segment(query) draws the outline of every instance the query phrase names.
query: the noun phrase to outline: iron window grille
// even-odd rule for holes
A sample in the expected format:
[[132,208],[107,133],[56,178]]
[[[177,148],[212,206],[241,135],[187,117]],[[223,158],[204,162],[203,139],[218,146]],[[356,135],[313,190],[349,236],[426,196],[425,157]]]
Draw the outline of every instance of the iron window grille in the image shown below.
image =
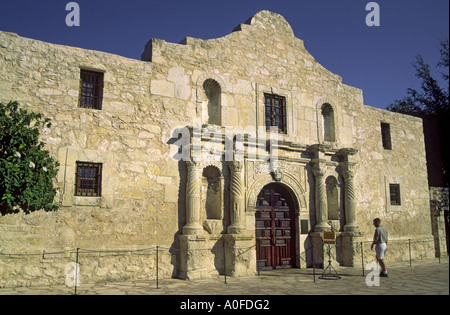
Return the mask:
[[80,88],[79,107],[84,108],[100,110],[102,109],[103,94],[104,80],[104,73],[81,69],[80,80]]
[[75,196],[92,197],[101,197],[102,172],[102,164],[97,163],[77,162]]
[[270,131],[270,127],[274,126],[278,128],[279,133],[287,134],[286,115],[286,104],[285,97],[274,95],[265,94],[265,118],[267,131]]
[[387,150],[392,150],[391,136],[390,125],[390,124],[385,123],[381,123],[382,139],[383,144],[383,148]]
[[390,201],[391,205],[396,206],[400,206],[401,204],[401,203],[400,184],[391,184],[389,185],[390,191]]

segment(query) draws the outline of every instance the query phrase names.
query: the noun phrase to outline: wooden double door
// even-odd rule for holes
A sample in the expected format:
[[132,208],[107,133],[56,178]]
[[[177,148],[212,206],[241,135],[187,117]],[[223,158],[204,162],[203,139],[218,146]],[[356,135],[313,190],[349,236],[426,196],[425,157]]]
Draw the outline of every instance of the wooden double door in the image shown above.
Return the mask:
[[259,270],[292,268],[294,263],[293,257],[295,252],[293,238],[294,235],[293,230],[292,210],[289,205],[288,200],[289,197],[281,190],[270,186],[264,188],[259,195],[256,210],[256,239],[257,261]]

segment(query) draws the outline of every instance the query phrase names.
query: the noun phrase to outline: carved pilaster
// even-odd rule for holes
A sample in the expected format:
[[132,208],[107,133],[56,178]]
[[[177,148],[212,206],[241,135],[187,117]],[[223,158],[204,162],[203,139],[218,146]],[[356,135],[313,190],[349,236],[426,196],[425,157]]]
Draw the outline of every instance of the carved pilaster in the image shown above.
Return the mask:
[[238,161],[234,161],[228,163],[230,170],[231,175],[230,190],[231,195],[230,212],[230,219],[231,223],[227,230],[229,234],[240,234],[244,230],[245,222],[245,202],[244,179],[244,162]]
[[359,228],[356,222],[356,201],[354,187],[354,179],[355,175],[354,171],[354,167],[356,163],[347,162],[343,162],[341,166],[342,172],[343,177],[345,182],[345,215],[346,223],[344,227],[344,232],[358,232]]
[[338,155],[342,156],[343,160],[340,164],[340,170],[345,182],[345,215],[346,223],[344,227],[344,232],[358,232],[359,228],[356,223],[356,203],[355,192],[354,179],[355,175],[354,168],[356,163],[352,162],[352,157],[358,153],[358,149],[354,148],[344,148],[339,151]]
[[186,162],[188,170],[187,182],[186,197],[186,224],[183,228],[183,235],[200,235],[204,232],[200,222],[201,212],[201,171],[199,167],[198,163],[189,161]]

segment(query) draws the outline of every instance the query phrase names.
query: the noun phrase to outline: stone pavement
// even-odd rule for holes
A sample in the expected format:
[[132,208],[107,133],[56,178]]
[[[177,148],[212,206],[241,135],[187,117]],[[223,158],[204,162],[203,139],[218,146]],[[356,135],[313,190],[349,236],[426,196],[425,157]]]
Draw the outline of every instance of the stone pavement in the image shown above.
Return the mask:
[[[449,258],[442,258],[440,265],[437,259],[413,261],[412,267],[409,262],[393,263],[388,265],[389,273],[389,278],[380,278],[379,286],[368,286],[360,268],[335,267],[341,278],[340,280],[323,280],[319,278],[324,270],[316,269],[316,282],[314,282],[313,269],[297,269],[270,271],[261,272],[261,276],[237,278],[227,278],[227,284],[224,283],[224,276],[201,280],[186,281],[175,279],[164,279],[159,282],[159,289],[156,289],[155,281],[114,282],[99,284],[82,284],[76,292],[80,295],[449,295]],[[63,285],[59,286],[20,288],[0,288],[0,295],[74,295],[74,289]],[[367,270],[364,275],[369,275],[371,270]],[[369,276],[369,280],[375,279]]]

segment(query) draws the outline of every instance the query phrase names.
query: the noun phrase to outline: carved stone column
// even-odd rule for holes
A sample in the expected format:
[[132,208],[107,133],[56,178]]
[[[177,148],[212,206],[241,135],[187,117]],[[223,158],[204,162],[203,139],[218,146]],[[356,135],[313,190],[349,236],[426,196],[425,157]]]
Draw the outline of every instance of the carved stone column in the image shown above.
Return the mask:
[[313,168],[313,172],[315,179],[315,197],[316,219],[316,224],[314,228],[314,232],[321,232],[330,229],[328,222],[328,216],[327,201],[325,181],[325,167],[324,162],[316,162]]
[[315,178],[315,200],[316,222],[314,229],[315,232],[321,232],[327,230],[331,228],[328,223],[328,211],[326,189],[325,181],[326,169],[326,162],[325,151],[331,148],[327,145],[320,144],[316,144],[308,147],[308,151],[314,155],[314,157],[312,160],[312,171]]
[[244,179],[244,162],[238,161],[233,161],[228,163],[230,170],[231,175],[230,188],[231,195],[230,206],[230,219],[231,223],[227,230],[229,234],[241,234],[245,228],[245,202]]
[[344,226],[344,232],[358,232],[359,228],[356,222],[356,204],[354,188],[354,170],[355,163],[348,162],[344,162],[342,165],[342,174],[344,178],[345,184],[345,217],[346,223]]
[[201,222],[201,176],[199,167],[197,162],[188,161],[186,162],[188,169],[187,183],[186,196],[186,223],[182,230],[184,235],[201,235],[203,232],[203,228]]
[[354,148],[344,148],[339,151],[337,155],[341,156],[342,160],[339,167],[340,172],[344,179],[345,188],[344,192],[345,208],[345,219],[344,232],[340,233],[342,252],[342,266],[356,266],[361,264],[361,248],[360,243],[364,234],[365,233],[360,232],[356,220],[356,209],[355,186],[354,180],[355,176],[354,168],[356,164],[351,158],[359,151]]

